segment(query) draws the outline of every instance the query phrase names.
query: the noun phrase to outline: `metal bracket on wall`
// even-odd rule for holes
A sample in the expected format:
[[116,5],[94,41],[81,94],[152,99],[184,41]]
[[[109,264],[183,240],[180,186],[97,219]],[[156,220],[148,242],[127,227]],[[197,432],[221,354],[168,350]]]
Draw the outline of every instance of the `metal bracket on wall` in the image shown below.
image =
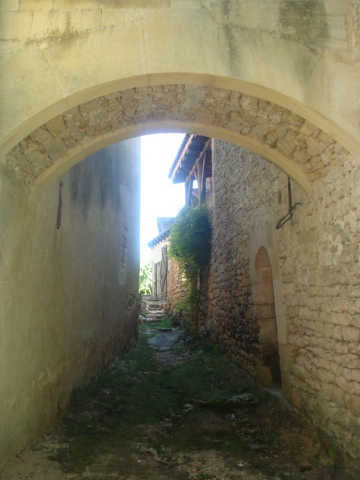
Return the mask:
[[59,184],[58,203],[57,215],[56,228],[59,229],[60,229],[62,221],[62,191],[63,183],[61,180]]
[[279,220],[277,224],[276,225],[276,229],[280,229],[281,228],[293,217],[295,210],[297,206],[301,205],[301,202],[296,202],[293,206],[292,201],[292,195],[291,180],[289,176],[288,179],[288,192],[289,210],[287,214]]

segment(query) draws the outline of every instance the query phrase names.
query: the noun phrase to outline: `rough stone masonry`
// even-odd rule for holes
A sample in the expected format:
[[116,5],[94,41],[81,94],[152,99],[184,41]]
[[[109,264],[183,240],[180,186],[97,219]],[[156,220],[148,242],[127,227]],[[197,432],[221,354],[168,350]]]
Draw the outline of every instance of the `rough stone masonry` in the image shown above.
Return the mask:
[[274,227],[288,211],[287,175],[258,156],[240,148],[216,140],[213,171],[214,193],[213,226],[213,247],[209,294],[209,313],[206,323],[207,330],[224,344],[243,365],[256,374],[261,364],[261,345],[255,299],[258,282],[255,267],[256,254],[264,246],[269,255],[272,268],[282,384],[285,394],[296,407],[309,413],[318,426],[335,437],[339,445],[355,459],[360,459],[360,303],[359,242],[360,168],[358,163],[348,159],[314,182],[311,192],[307,195],[296,183],[292,184],[293,202],[301,202],[292,219],[279,230]]

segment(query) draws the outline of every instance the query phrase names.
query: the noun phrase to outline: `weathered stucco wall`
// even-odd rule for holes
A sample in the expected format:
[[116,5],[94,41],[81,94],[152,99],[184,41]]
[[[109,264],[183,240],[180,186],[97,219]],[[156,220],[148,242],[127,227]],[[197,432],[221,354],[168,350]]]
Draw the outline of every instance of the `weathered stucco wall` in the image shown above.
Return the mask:
[[[294,107],[296,113],[306,112],[307,118],[315,123],[330,119],[357,139],[360,111],[357,103],[359,68],[359,0],[336,1],[332,0],[176,0],[2,0],[0,7],[0,53],[1,70],[6,73],[0,79],[1,101],[0,145],[4,142],[4,150],[10,148],[35,128],[68,109],[102,95],[133,87],[142,86],[186,83],[245,89],[254,84],[253,95],[264,93],[269,100],[289,108]],[[314,122],[314,112],[321,112]]]
[[[359,0],[70,0],[1,0],[0,8],[0,77],[1,259],[3,269],[0,343],[6,362],[0,364],[6,381],[1,384],[2,417],[7,421],[2,451],[37,429],[36,421],[30,425],[28,418],[52,417],[62,384],[57,378],[77,379],[85,362],[79,361],[78,371],[71,371],[62,352],[67,344],[69,358],[82,345],[90,345],[98,329],[92,327],[73,331],[73,325],[90,313],[93,319],[103,314],[103,292],[109,292],[106,277],[124,282],[124,268],[115,263],[110,225],[102,223],[99,206],[92,215],[76,192],[74,173],[64,179],[63,228],[55,232],[58,186],[45,183],[88,154],[116,140],[152,130],[181,129],[216,137],[245,146],[270,159],[310,189],[308,197],[295,188],[295,198],[303,201],[293,224],[274,234],[274,223],[286,211],[286,188],[284,176],[259,161],[261,176],[254,170],[245,171],[246,159],[232,168],[233,154],[228,156],[230,172],[228,191],[217,188],[218,205],[227,201],[232,208],[224,214],[225,229],[221,229],[221,211],[216,236],[223,241],[222,261],[214,265],[217,290],[211,322],[218,321],[220,313],[228,314],[228,326],[217,324],[223,339],[237,348],[241,338],[249,339],[245,359],[255,359],[253,348],[258,332],[252,323],[254,296],[250,288],[255,280],[254,260],[258,248],[266,246],[272,265],[284,387],[295,403],[314,412],[314,417],[354,452],[359,426],[356,414],[359,408],[357,294],[359,177],[358,172],[359,135],[360,109],[358,99],[360,65]],[[31,197],[7,180],[4,165],[30,183],[43,181],[44,186],[33,191]],[[67,318],[72,340],[66,339],[62,319]],[[93,262],[107,238],[101,264]],[[248,318],[239,334],[236,318]],[[76,196],[76,204],[66,218],[66,208]],[[23,345],[35,345],[36,358]],[[102,332],[107,339],[113,320]],[[47,371],[41,359],[50,358]],[[234,306],[231,292],[240,297]],[[105,277],[102,272],[113,260]],[[102,237],[96,227],[103,224]],[[99,278],[105,288],[97,289]]]
[[211,268],[207,328],[224,343],[239,361],[261,377],[264,373],[261,369],[261,351],[259,347],[259,323],[256,311],[256,290],[258,286],[255,265],[257,252],[264,246],[268,254],[272,268],[283,390],[291,402],[309,415],[324,430],[336,438],[337,442],[355,459],[360,459],[360,335],[359,264],[360,164],[358,158],[351,158],[345,165],[339,164],[321,179],[315,181],[310,193],[306,194],[293,183],[293,201],[303,203],[296,210],[293,220],[279,230],[274,229],[277,222],[288,210],[287,177],[278,169],[261,158],[242,149],[216,141],[213,175],[214,185],[213,256]]
[[136,335],[138,263],[139,167],[139,139],[108,147],[83,161],[61,178],[62,188],[61,227],[57,229],[59,197],[59,181],[30,192],[16,188],[2,175],[0,189],[1,228],[0,239],[0,310],[0,463],[49,426],[66,404],[72,389],[96,373],[109,358],[117,352],[121,352]]

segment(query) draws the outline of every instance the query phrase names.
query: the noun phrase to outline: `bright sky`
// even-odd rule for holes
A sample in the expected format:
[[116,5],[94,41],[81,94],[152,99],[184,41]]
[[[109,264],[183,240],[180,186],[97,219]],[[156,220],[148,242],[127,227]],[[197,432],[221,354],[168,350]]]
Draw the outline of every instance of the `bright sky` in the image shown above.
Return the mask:
[[157,217],[167,217],[176,216],[179,211],[184,205],[184,184],[173,184],[168,177],[169,171],[183,139],[184,134],[155,134],[141,137],[141,236],[140,244],[141,264],[144,265],[150,261],[151,255],[147,243],[154,238],[158,234],[157,223]]

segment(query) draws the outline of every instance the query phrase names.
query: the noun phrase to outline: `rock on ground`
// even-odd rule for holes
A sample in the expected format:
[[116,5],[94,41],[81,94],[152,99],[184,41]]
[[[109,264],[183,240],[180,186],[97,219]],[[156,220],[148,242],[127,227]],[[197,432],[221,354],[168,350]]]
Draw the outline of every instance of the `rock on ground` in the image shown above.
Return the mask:
[[215,348],[205,342],[186,336],[183,332],[160,328],[165,325],[153,323],[140,326],[141,333],[138,345],[123,358],[117,360],[95,381],[86,388],[75,391],[69,407],[62,420],[55,429],[13,460],[0,474],[0,480],[141,480],[234,480],[238,479],[257,480],[329,480],[346,477],[319,439],[314,429],[279,399],[258,388],[249,376]]

